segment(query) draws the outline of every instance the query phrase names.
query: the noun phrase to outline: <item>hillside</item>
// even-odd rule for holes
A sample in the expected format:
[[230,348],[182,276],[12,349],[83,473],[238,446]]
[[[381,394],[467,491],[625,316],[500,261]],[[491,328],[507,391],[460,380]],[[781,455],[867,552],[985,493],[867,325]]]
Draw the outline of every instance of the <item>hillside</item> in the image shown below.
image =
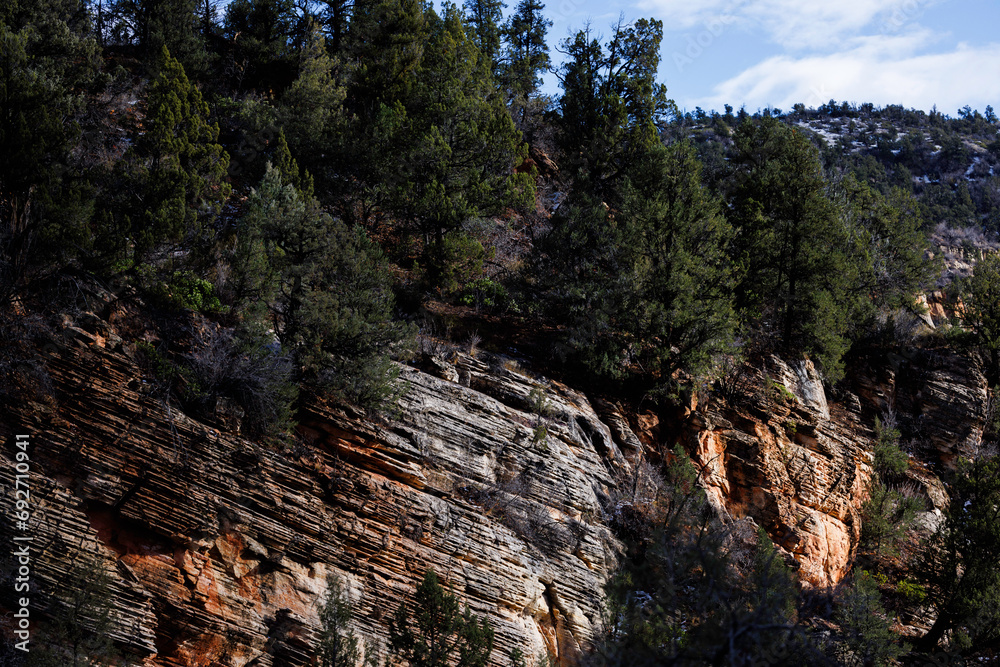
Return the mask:
[[0,12],[0,428],[5,506],[0,664],[196,666],[621,667],[673,664],[988,664],[1000,653],[1000,456],[1000,176],[1000,125],[992,109],[947,114],[865,104],[680,114],[658,78],[662,24],[654,19],[621,22],[607,39],[584,29],[564,41],[558,98],[538,92],[548,60],[544,6],[524,0],[502,21],[500,3],[484,0],[439,9],[411,0],[329,3],[235,0],[226,6],[163,0],[80,5],[60,0],[24,0]]

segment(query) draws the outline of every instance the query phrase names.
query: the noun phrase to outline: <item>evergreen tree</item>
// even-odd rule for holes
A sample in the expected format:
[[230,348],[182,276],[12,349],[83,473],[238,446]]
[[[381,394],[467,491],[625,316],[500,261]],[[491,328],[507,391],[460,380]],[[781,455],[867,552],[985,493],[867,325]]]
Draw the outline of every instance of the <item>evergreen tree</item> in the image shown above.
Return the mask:
[[1000,547],[1000,455],[983,451],[976,458],[960,460],[950,490],[950,502],[945,523],[927,550],[924,570],[929,589],[928,599],[939,613],[931,628],[917,644],[924,650],[933,651],[950,630],[950,648],[962,651],[994,645],[1000,641],[1000,573],[995,564]]
[[79,554],[68,570],[68,575],[61,588],[52,595],[48,619],[40,628],[37,646],[33,640],[27,664],[42,667],[80,667],[113,664],[121,657],[111,637],[113,631],[120,629],[114,609],[112,578],[101,559],[93,554]]
[[331,51],[335,54],[340,54],[353,10],[355,4],[353,0],[321,0],[319,15],[329,41]]
[[895,663],[895,659],[905,652],[891,628],[891,622],[884,609],[877,584],[866,571],[853,574],[848,585],[843,585],[838,595],[835,619],[840,626],[840,632],[837,637],[842,648],[837,655],[838,664],[854,667],[864,667],[871,665],[878,667]]
[[501,30],[500,25],[503,9],[507,6],[500,0],[465,0],[464,9],[467,17],[469,37],[478,49],[482,57],[488,61],[493,78],[498,79],[500,72],[501,42]]
[[[755,535],[740,535],[738,526],[724,527],[717,518],[697,482],[698,472],[682,449],[677,446],[664,469],[665,477],[656,489],[656,500],[645,517],[615,527],[629,549],[620,571],[607,583],[603,635],[597,638],[596,652],[585,663],[597,667],[652,667],[658,665],[782,665],[825,664],[820,653],[796,617],[797,581],[765,533],[758,529]],[[638,508],[617,507],[620,516]]]
[[542,271],[550,276],[551,283],[544,283],[552,314],[567,324],[569,349],[593,371],[605,376],[622,378],[629,367],[644,369],[647,379],[664,386],[678,368],[694,373],[704,369],[711,355],[725,348],[735,324],[731,298],[732,275],[725,252],[732,231],[700,183],[700,166],[690,145],[679,144],[666,148],[654,145],[633,169],[634,177],[623,182],[619,211],[613,211],[587,193],[585,180],[553,219],[553,230],[540,244],[545,254]]
[[342,105],[345,95],[344,89],[338,85],[334,77],[336,61],[328,55],[325,38],[314,23],[299,57],[299,76],[283,96],[281,110],[283,129],[300,160],[309,168],[322,168],[323,156],[343,130],[343,118]]
[[163,48],[167,48],[183,65],[186,71],[192,74],[202,73],[207,63],[204,38],[200,33],[201,20],[197,12],[197,0],[108,0],[106,11],[102,9],[103,21],[112,43],[134,45],[152,66],[154,71],[158,68]]
[[859,546],[873,556],[879,568],[884,554],[896,555],[898,543],[903,539],[921,505],[917,499],[892,487],[892,482],[899,479],[909,466],[909,458],[898,446],[900,434],[890,414],[886,422],[876,418],[876,438],[873,449],[874,458],[873,475],[869,489],[869,497],[862,507],[862,531]]
[[434,570],[428,570],[416,591],[412,615],[407,612],[405,605],[401,605],[390,622],[389,633],[389,646],[391,655],[406,661],[409,667],[486,667],[492,651],[494,632],[485,619],[472,615],[468,607],[462,613],[457,596],[441,588]]
[[495,214],[509,206],[525,208],[533,201],[534,185],[527,174],[515,174],[512,169],[524,158],[526,150],[493,84],[488,62],[469,39],[459,11],[453,6],[447,6],[443,18],[428,8],[427,21],[430,33],[411,94],[404,100],[407,136],[394,195],[393,208],[413,224],[425,241],[425,254],[432,284],[440,284],[442,276],[455,259],[449,257],[446,238],[471,217]]
[[236,59],[243,67],[250,85],[265,89],[280,90],[286,87],[294,77],[295,65],[290,43],[295,23],[295,13],[293,0],[234,0],[227,5],[224,19],[225,33],[234,45]]
[[637,236],[633,241],[637,254],[632,275],[636,282],[628,302],[633,312],[631,319],[622,312],[622,317],[638,348],[636,356],[639,365],[665,381],[679,367],[691,372],[704,371],[711,356],[728,348],[735,323],[732,301],[732,268],[726,251],[732,236],[732,229],[719,211],[718,204],[701,185],[701,166],[690,144],[676,144],[668,148],[654,148],[628,181],[623,195],[623,213],[636,228]]
[[932,264],[925,259],[926,238],[920,230],[922,219],[919,204],[909,192],[894,187],[885,196],[858,180],[851,173],[833,186],[831,195],[837,204],[848,239],[850,262],[856,266],[857,283],[849,288],[859,296],[853,303],[851,337],[854,341],[872,333],[880,317],[886,317],[896,309],[913,305],[913,296],[923,284],[930,280]]
[[989,361],[988,378],[993,385],[1000,379],[1000,256],[991,253],[977,263],[972,276],[961,285],[964,307],[963,319],[971,329],[979,345],[988,356]]
[[655,124],[674,107],[666,97],[666,88],[655,80],[660,56],[659,48],[662,37],[662,21],[641,19],[633,24],[618,23],[606,51],[598,39],[592,39],[589,28],[563,43],[563,50],[569,58],[562,68],[560,78],[563,89],[558,120],[559,146],[572,178],[585,178],[590,192],[614,208],[618,205],[616,194],[630,167],[653,146],[660,142]]
[[315,199],[292,186],[292,176],[270,166],[258,189],[252,192],[240,229],[251,248],[261,244],[268,261],[263,275],[274,275],[272,287],[262,286],[258,293],[266,298],[272,325],[284,348],[293,355],[301,378],[367,406],[380,406],[394,392],[392,382],[397,374],[388,354],[402,346],[411,334],[409,327],[393,321],[393,294],[383,255],[358,227],[351,228],[324,212]]
[[422,6],[417,0],[365,0],[355,4],[344,45],[345,71],[344,130],[336,135],[336,139],[322,162],[308,165],[345,220],[368,227],[375,227],[386,211],[391,210],[391,195],[399,178],[400,165],[412,138],[407,130],[407,115],[403,103],[412,90],[427,36],[427,27]]
[[544,16],[543,11],[545,7],[539,0],[519,0],[514,12],[502,29],[506,44],[506,53],[500,79],[505,88],[513,114],[523,129],[525,125],[529,99],[535,96],[541,83],[541,75],[551,66],[546,39],[547,31],[552,25],[552,21]]
[[350,626],[352,615],[350,601],[344,591],[339,577],[332,575],[327,578],[327,596],[319,615],[321,626],[317,652],[318,662],[316,667],[356,667],[360,659],[359,641]]
[[[208,107],[197,88],[189,81],[182,66],[164,46],[161,57],[160,71],[147,92],[147,110],[146,131],[137,142],[135,154],[131,157],[139,162],[134,176],[141,194],[142,207],[133,213],[129,235],[134,241],[135,257],[139,258],[161,242],[178,240],[188,234],[197,234],[204,220],[218,214],[232,187],[224,181],[230,159],[218,142],[219,126],[208,122]],[[127,240],[121,236],[113,240],[121,244]]]
[[665,385],[678,368],[696,371],[729,340],[734,322],[730,295],[732,282],[725,252],[732,231],[700,183],[700,166],[692,148],[685,143],[665,148],[658,139],[655,122],[668,107],[663,86],[655,83],[661,27],[658,22],[641,20],[633,26],[619,25],[607,49],[583,31],[567,46],[572,59],[563,69],[564,96],[561,102],[560,142],[573,169],[574,188],[553,219],[552,232],[541,245],[545,256],[541,273],[551,281],[544,285],[553,314],[569,324],[567,344],[592,370],[606,376],[622,377],[628,367],[644,369],[648,378]]
[[56,104],[77,109],[82,101],[78,96],[83,91],[94,92],[105,80],[100,74],[102,64],[99,45],[94,35],[94,27],[89,14],[77,0],[19,0],[6,4],[4,10],[0,10],[0,22],[5,23],[10,31],[23,34],[24,48],[30,59],[30,67],[63,99]]
[[349,25],[347,52],[351,73],[347,96],[351,112],[357,116],[359,122],[357,130],[364,130],[364,124],[372,122],[385,111],[399,112],[394,106],[407,98],[415,80],[415,74],[424,52],[428,28],[423,8],[419,0],[366,0],[355,5],[353,18]]
[[735,241],[739,262],[745,270],[736,291],[739,306],[774,338],[776,345],[787,352],[813,354],[832,380],[841,373],[840,361],[848,345],[846,334],[858,282],[858,267],[847,259],[848,240],[834,203],[828,198],[817,151],[801,133],[770,116],[758,120],[748,119],[737,128],[730,178],[732,190],[730,210],[737,237]]
[[343,193],[342,213],[346,219],[370,225],[384,215],[391,215],[411,233],[419,234],[423,241],[423,260],[431,283],[437,286],[452,264],[466,261],[467,249],[477,250],[458,228],[471,217],[494,214],[509,206],[526,207],[534,197],[533,184],[527,174],[515,174],[512,169],[524,158],[525,150],[492,80],[489,64],[469,38],[461,13],[452,5],[446,6],[443,18],[429,7],[424,11],[409,0],[383,0],[355,8],[348,52],[350,77],[344,103],[346,126],[332,160],[312,168],[326,191]]
[[88,35],[90,26],[76,4],[53,0],[27,0],[6,5],[0,13],[0,150],[5,158],[0,163],[0,303],[4,303],[16,292],[22,290],[32,270],[50,262],[61,263],[90,244],[89,223],[92,211],[87,185],[72,166],[71,152],[79,140],[79,129],[74,119],[81,109],[79,91],[97,83],[98,46]]

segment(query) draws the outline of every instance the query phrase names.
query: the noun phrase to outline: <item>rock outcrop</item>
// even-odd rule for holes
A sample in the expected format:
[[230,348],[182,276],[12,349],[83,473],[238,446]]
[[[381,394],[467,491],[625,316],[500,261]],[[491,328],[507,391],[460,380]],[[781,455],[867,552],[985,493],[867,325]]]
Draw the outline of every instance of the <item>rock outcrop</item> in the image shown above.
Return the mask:
[[[802,581],[815,586],[834,585],[849,568],[861,529],[859,511],[870,475],[873,416],[894,408],[907,437],[917,439],[946,465],[978,446],[986,420],[986,384],[974,359],[949,352],[921,350],[855,367],[840,403],[830,402],[813,365],[770,359],[762,369],[741,368],[719,392],[693,399],[682,414],[628,413],[608,401],[589,398],[558,382],[532,376],[508,360],[459,354],[425,359],[419,368],[400,366],[400,379],[408,388],[391,418],[374,417],[316,399],[299,415],[303,445],[277,452],[246,440],[218,423],[195,420],[172,406],[132,358],[131,346],[98,317],[65,321],[62,336],[45,351],[55,399],[24,405],[0,423],[0,435],[30,432],[33,506],[33,593],[42,611],[49,593],[65,590],[80,554],[99,554],[98,566],[110,573],[120,641],[153,666],[291,666],[308,664],[328,575],[340,576],[354,605],[356,628],[365,639],[385,640],[388,617],[409,597],[429,567],[478,614],[488,615],[497,635],[494,663],[502,665],[513,647],[533,656],[548,651],[564,665],[576,664],[600,619],[602,588],[622,550],[603,520],[617,482],[636,459],[682,443],[702,469],[702,482],[719,513],[732,519],[753,518],[797,564]],[[913,478],[940,509],[947,492],[930,471]],[[15,464],[10,451],[0,459],[0,481],[11,488]]]
[[865,488],[870,475],[869,434],[860,422],[858,413],[828,405],[820,378],[809,361],[791,365],[772,357],[764,374],[744,369],[748,376],[729,402],[713,399],[687,416],[687,446],[702,469],[710,498],[720,510],[735,519],[749,517],[766,530],[778,546],[791,553],[798,563],[800,576],[805,583],[820,587],[838,583],[849,567],[861,531],[859,508],[865,497]]
[[[619,546],[602,521],[601,496],[613,488],[615,466],[628,466],[611,433],[584,396],[564,386],[466,357],[456,366],[464,385],[403,366],[400,379],[408,385],[396,418],[382,421],[317,401],[308,407],[300,429],[310,445],[286,452],[272,451],[193,419],[161,400],[121,344],[114,350],[76,326],[47,361],[58,404],[18,416],[32,434],[36,592],[60,591],[78,555],[97,552],[111,576],[122,641],[153,665],[307,665],[328,574],[339,574],[351,595],[361,636],[384,640],[388,618],[411,594],[429,567],[478,614],[488,615],[496,631],[495,664],[503,664],[514,646],[531,656],[547,651],[571,665],[586,646],[599,619],[602,586],[615,564]],[[0,469],[6,483],[13,477],[13,462],[5,456]]]
[[972,456],[981,446],[986,425],[989,400],[988,383],[984,375],[981,362],[972,354],[963,354],[947,348],[912,348],[901,353],[857,364],[851,373],[851,383],[862,401],[877,413],[894,413],[908,447],[929,463],[953,467],[958,456]]

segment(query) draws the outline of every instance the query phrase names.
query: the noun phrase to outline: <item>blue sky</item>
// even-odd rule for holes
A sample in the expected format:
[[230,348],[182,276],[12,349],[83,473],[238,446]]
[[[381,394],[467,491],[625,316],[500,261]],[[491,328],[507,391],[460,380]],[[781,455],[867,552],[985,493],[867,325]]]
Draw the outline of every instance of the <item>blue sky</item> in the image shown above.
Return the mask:
[[[549,34],[551,48],[589,22],[595,32],[607,35],[621,13],[628,20],[649,16],[663,21],[664,33],[659,77],[681,109],[720,109],[727,103],[753,111],[770,106],[789,110],[796,101],[814,107],[829,100],[891,104],[927,110],[934,106],[953,117],[966,104],[981,111],[989,104],[1000,110],[1000,4],[997,0],[547,0],[546,14],[555,22]],[[559,94],[558,81],[549,74],[544,87],[547,93]],[[554,63],[563,57],[553,50]]]

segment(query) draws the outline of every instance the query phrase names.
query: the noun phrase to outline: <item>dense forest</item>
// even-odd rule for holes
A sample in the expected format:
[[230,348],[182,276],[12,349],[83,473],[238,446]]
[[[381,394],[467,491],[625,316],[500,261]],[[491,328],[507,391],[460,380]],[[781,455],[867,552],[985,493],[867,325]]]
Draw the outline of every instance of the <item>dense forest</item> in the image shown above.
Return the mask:
[[[680,112],[657,77],[663,24],[654,19],[620,21],[602,35],[587,26],[549,53],[545,6],[532,0],[507,8],[498,0],[434,6],[413,0],[48,0],[13,0],[0,7],[0,404],[46,393],[46,368],[35,350],[56,312],[78,308],[94,290],[117,293],[132,304],[135,347],[165,400],[205,416],[235,404],[242,432],[279,451],[295,446],[297,410],[304,395],[322,394],[378,414],[400,393],[397,361],[418,363],[432,340],[517,350],[546,372],[622,400],[669,404],[697,392],[725,392],[738,368],[772,355],[813,361],[833,393],[853,360],[914,345],[945,346],[981,357],[991,384],[1000,382],[1000,219],[1000,124],[992,108],[942,113],[832,102],[817,108]],[[764,533],[735,544],[694,483],[698,473],[680,449],[659,461],[657,502],[615,523],[630,556],[607,589],[608,621],[592,655],[593,664],[959,664],[1000,651],[1000,477],[995,446],[948,472],[953,508],[929,543],[909,544],[914,502],[899,482],[908,462],[896,424],[879,422],[865,527],[854,573],[827,597],[801,588]],[[487,623],[462,613],[430,572],[420,592],[434,613],[411,623],[404,613],[393,623],[391,654],[408,665],[484,665],[493,638]],[[348,607],[331,593],[319,665],[360,664]],[[963,320],[917,340],[918,295],[941,291]],[[926,636],[905,642],[894,633],[890,607],[926,607],[935,619]],[[974,272],[945,273],[936,245],[984,250]],[[542,74],[555,71],[562,94],[541,94]],[[989,438],[1000,438],[1000,419],[994,414]],[[91,664],[119,664],[94,652]],[[427,643],[442,633],[448,650]],[[534,656],[512,655],[514,666]]]

